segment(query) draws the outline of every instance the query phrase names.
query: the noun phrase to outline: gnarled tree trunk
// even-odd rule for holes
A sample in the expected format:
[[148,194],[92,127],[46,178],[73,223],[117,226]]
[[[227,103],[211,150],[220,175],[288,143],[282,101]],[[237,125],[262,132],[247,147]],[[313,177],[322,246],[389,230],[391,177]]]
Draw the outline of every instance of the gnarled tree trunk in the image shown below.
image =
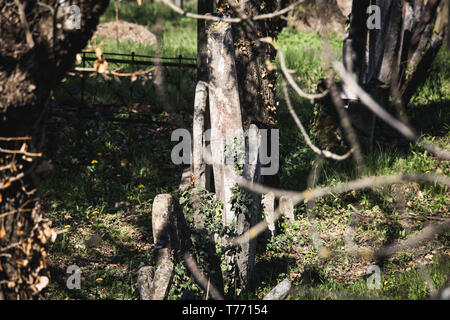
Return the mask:
[[99,17],[107,7],[109,0],[90,1],[86,0],[72,0],[70,5],[78,6],[68,10],[68,4],[60,5],[58,0],[25,1],[21,0],[8,0],[0,2],[0,175],[0,299],[29,299],[38,297],[49,281],[49,275],[46,269],[46,243],[57,235],[50,229],[50,223],[42,215],[39,204],[39,179],[34,173],[39,162],[43,145],[46,118],[48,109],[47,100],[51,91],[72,65],[76,55],[86,44],[96,27]]
[[[442,30],[435,30],[441,33],[433,36],[433,27],[441,0],[424,1],[420,0],[408,1],[380,0],[353,0],[351,20],[343,48],[343,61],[347,70],[352,72],[362,87],[374,97],[381,105],[386,106],[392,89],[396,87],[399,97],[394,97],[406,107],[413,95],[426,78],[430,66],[443,42]],[[349,111],[353,124],[359,132],[360,138],[364,145],[371,147],[375,136],[375,117],[362,106],[358,102],[355,95],[344,86],[343,98],[350,100]]]

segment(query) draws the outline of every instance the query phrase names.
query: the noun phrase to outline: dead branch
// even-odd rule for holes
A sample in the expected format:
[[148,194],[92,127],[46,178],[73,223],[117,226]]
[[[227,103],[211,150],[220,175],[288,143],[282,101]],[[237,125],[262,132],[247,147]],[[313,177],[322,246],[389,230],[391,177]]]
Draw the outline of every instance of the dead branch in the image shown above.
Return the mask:
[[0,137],[0,141],[17,141],[26,140],[30,140],[33,138],[29,137]]
[[213,21],[221,21],[229,23],[239,23],[247,20],[254,21],[262,20],[267,19],[271,19],[282,15],[292,10],[299,5],[300,5],[305,1],[298,1],[285,8],[271,13],[259,15],[258,16],[250,17],[246,16],[241,18],[234,18],[220,17],[209,15],[204,15],[192,13],[185,11],[173,3],[169,0],[163,0],[161,1],[173,10],[181,15],[191,18],[198,19]]
[[286,83],[283,79],[282,83],[283,91],[286,102],[290,113],[296,123],[304,138],[307,144],[316,154],[324,156],[326,158],[335,159],[333,160],[341,161],[346,159],[352,154],[352,150],[343,155],[338,155],[326,150],[322,150],[313,144],[305,129],[295,111],[290,100],[289,93],[287,89]]
[[14,210],[4,213],[0,214],[0,218],[3,218],[9,215],[14,214],[20,212],[30,212],[33,210],[31,209],[16,209],[18,210]]
[[320,99],[324,97],[328,94],[328,90],[318,94],[309,94],[304,92],[297,84],[291,75],[289,69],[287,68],[283,51],[277,46],[274,44],[273,39],[269,38],[260,38],[259,41],[267,43],[273,46],[279,56],[281,70],[283,75],[290,85],[295,91],[298,95],[309,100],[313,104],[316,99]]
[[447,221],[440,223],[430,225],[424,228],[421,232],[406,239],[385,247],[381,249],[375,253],[375,257],[380,258],[384,258],[389,257],[402,250],[416,247],[423,244],[425,242],[433,239],[435,235],[439,234],[449,229],[450,229],[450,219],[447,219]]
[[329,77],[327,85],[330,92],[330,96],[334,104],[339,116],[341,125],[343,129],[352,148],[355,160],[357,165],[360,172],[365,172],[365,166],[363,156],[362,156],[360,143],[353,127],[352,127],[350,118],[346,110],[345,110],[343,102],[339,94],[338,89],[333,79],[335,77]]
[[35,45],[29,26],[26,16],[23,3],[19,0],[14,1],[18,9],[20,19],[26,36],[26,41],[29,47],[33,48]]
[[147,74],[155,70],[155,66],[148,69],[134,72],[130,73],[120,73],[116,71],[112,70],[110,71],[106,70],[105,72],[98,72],[96,68],[88,68],[76,67],[75,66],[74,71],[81,72],[92,72],[92,74],[96,74],[97,73],[101,74],[112,75],[120,77],[135,77],[141,75]]
[[[242,187],[253,192],[264,194],[271,192],[278,198],[285,196],[291,198],[294,206],[305,200],[311,200],[332,194],[338,194],[354,190],[379,187],[386,185],[414,182],[425,182],[438,183],[450,186],[450,178],[441,175],[427,174],[417,174],[415,175],[399,175],[377,176],[367,177],[349,182],[340,184],[330,187],[312,189],[308,189],[302,192],[291,191],[274,188],[269,187],[246,180],[242,178],[237,178],[237,184]],[[238,244],[244,241],[249,237],[252,239],[267,229],[267,221],[261,221],[241,236],[227,240],[233,244]],[[281,215],[281,211],[277,209],[274,214],[274,221],[277,221]]]
[[224,298],[220,292],[215,288],[201,271],[198,267],[198,265],[190,252],[185,252],[183,256],[184,262],[196,281],[205,291],[210,293],[212,298],[218,300],[224,300]]
[[399,184],[414,182],[426,182],[437,183],[450,186],[450,178],[442,175],[428,174],[401,174],[397,175],[373,176],[359,179],[329,187],[318,188],[301,192],[284,190],[268,187],[248,181],[242,178],[238,179],[237,182],[240,186],[254,192],[263,193],[273,192],[276,197],[287,196],[291,197],[294,201],[294,205],[299,203],[304,200],[311,200],[331,194],[338,194],[350,191],[371,188],[380,187],[384,185]]
[[342,63],[335,62],[334,67],[340,76],[343,82],[347,84],[350,90],[359,97],[364,104],[375,114],[380,118],[407,138],[412,141],[418,142],[419,145],[426,150],[431,152],[441,159],[450,160],[450,152],[442,149],[437,146],[424,141],[418,137],[418,135],[406,124],[398,120],[391,115],[383,108],[363,89],[358,84],[350,73],[346,71]]
[[411,140],[416,140],[416,135],[412,129],[400,121],[396,119],[387,112],[363,89],[359,85],[351,74],[345,70],[345,68],[341,62],[335,62],[333,66],[340,76],[342,80],[354,94],[356,94],[367,107],[380,118],[388,124],[394,128],[406,137]]
[[0,147],[0,152],[14,154],[22,154],[26,156],[33,157],[42,157],[42,153],[32,153],[22,150],[16,150],[4,149]]

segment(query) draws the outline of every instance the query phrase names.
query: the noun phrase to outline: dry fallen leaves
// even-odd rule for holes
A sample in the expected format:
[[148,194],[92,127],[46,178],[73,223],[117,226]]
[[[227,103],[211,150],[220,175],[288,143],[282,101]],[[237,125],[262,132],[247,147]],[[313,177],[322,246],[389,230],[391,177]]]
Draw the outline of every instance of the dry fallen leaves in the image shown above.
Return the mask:
[[99,47],[98,46],[95,50],[95,54],[96,52],[97,59],[94,64],[94,69],[95,67],[96,72],[101,73],[105,73],[108,69],[108,63],[104,57],[102,49]]
[[2,223],[0,230],[0,239],[4,237],[5,237],[6,233],[5,229],[3,224]]

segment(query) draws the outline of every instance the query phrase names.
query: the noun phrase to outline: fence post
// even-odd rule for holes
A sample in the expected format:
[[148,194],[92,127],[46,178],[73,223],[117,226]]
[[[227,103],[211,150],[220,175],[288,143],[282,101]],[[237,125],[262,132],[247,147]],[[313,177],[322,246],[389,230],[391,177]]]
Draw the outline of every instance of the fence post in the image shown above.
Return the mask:
[[[134,65],[135,59],[135,52],[131,52],[131,72],[134,73],[135,71]],[[133,86],[134,80],[132,76],[130,79],[130,98],[132,101],[133,93]]]
[[178,108],[180,103],[181,87],[181,73],[182,67],[181,69],[182,59],[182,55],[179,55],[178,68],[178,77],[177,86],[176,101]]
[[[83,73],[81,73],[81,100],[82,104],[84,104],[84,100],[85,82],[85,74]],[[86,54],[87,53],[83,52],[82,57],[82,67],[85,68],[86,64]]]

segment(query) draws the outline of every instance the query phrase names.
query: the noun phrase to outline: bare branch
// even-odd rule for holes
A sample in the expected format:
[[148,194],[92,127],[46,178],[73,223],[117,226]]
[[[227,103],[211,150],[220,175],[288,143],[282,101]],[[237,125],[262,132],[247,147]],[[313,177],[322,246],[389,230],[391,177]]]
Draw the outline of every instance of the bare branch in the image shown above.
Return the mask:
[[242,21],[242,19],[238,18],[222,18],[210,15],[204,15],[192,13],[185,11],[176,5],[174,4],[169,0],[163,0],[161,1],[173,10],[181,15],[191,18],[198,19],[213,21],[221,21],[231,23],[238,23]]
[[173,3],[169,0],[163,0],[161,1],[173,10],[181,15],[192,18],[213,21],[221,21],[229,23],[239,23],[245,20],[252,20],[254,21],[274,18],[275,17],[280,16],[292,10],[297,6],[303,3],[305,1],[298,1],[285,8],[271,13],[265,14],[260,15],[252,17],[245,16],[240,18],[227,18],[223,17],[221,18],[216,16],[208,15],[204,15],[192,13],[185,11]]
[[313,104],[314,100],[319,99],[324,97],[328,94],[328,90],[323,92],[319,94],[309,94],[304,92],[297,84],[291,75],[289,70],[286,65],[284,54],[281,49],[280,49],[274,44],[272,39],[268,38],[263,38],[258,40],[268,43],[272,45],[277,52],[279,56],[280,60],[280,65],[282,73],[291,86],[295,91],[298,95],[309,100]]
[[[338,194],[354,190],[359,190],[369,188],[379,187],[385,185],[414,182],[425,182],[438,183],[450,186],[450,178],[441,175],[427,174],[416,174],[414,175],[401,175],[375,176],[367,177],[329,187],[322,188],[318,188],[311,190],[308,189],[302,192],[291,191],[287,190],[272,188],[243,179],[242,177],[237,179],[237,184],[242,187],[254,192],[265,194],[271,192],[277,197],[287,196],[292,199],[294,206],[305,200],[311,200],[332,194]],[[238,237],[228,240],[233,244],[238,244],[244,241],[247,237],[254,238],[264,231],[267,227],[266,221],[261,221],[244,234]],[[274,221],[278,220],[281,215],[280,209],[277,209],[274,214]]]
[[14,141],[27,140],[31,140],[31,137],[0,137],[0,141]]
[[26,36],[26,41],[30,48],[33,48],[35,45],[29,26],[26,16],[23,3],[19,0],[15,0],[15,3],[17,7],[19,12],[19,16]]
[[447,160],[450,160],[450,152],[439,147],[434,144],[427,142],[422,139],[418,141],[419,145],[426,150],[434,154],[436,157]]
[[22,179],[26,174],[23,172],[22,172],[16,176],[12,178],[7,178],[9,179],[5,181],[7,182],[2,182],[0,185],[0,190],[8,188],[11,184],[13,182]]
[[13,248],[15,248],[21,245],[23,243],[21,242],[17,242],[15,243],[14,243],[5,247],[1,248],[0,247],[0,252],[4,252],[9,250]]
[[442,149],[437,146],[424,141],[417,136],[417,135],[409,126],[395,118],[386,111],[366,92],[359,85],[354,79],[349,72],[346,71],[342,63],[334,62],[334,67],[342,79],[348,86],[361,100],[367,107],[379,117],[410,140],[413,141],[418,142],[420,146],[426,150],[431,152],[438,157],[446,160],[450,160],[450,152]]
[[336,85],[334,82],[334,75],[328,79],[327,85],[330,91],[330,96],[335,106],[339,116],[341,125],[353,150],[354,158],[357,164],[358,168],[360,172],[365,172],[365,166],[363,158],[361,151],[361,147],[357,136],[352,126],[351,121],[347,112],[344,107],[343,101],[340,96]]
[[4,213],[0,214],[0,218],[3,218],[9,215],[16,214],[14,213],[21,212],[30,212],[33,210],[31,209],[17,209],[19,210],[14,210]]
[[425,242],[433,239],[435,235],[439,234],[445,231],[450,229],[450,219],[441,223],[430,225],[426,227],[418,234],[412,236],[402,241],[393,244],[388,246],[381,249],[375,253],[375,257],[380,258],[389,257],[400,251],[405,249],[417,247]]
[[142,70],[130,73],[120,73],[116,71],[112,70],[110,71],[106,70],[105,72],[98,72],[96,68],[89,68],[75,67],[74,70],[78,72],[92,72],[93,74],[97,73],[102,74],[112,75],[122,77],[134,77],[140,75],[147,74],[155,70],[157,68],[153,67],[145,70]]
[[366,106],[380,118],[401,133],[406,137],[411,140],[416,140],[416,135],[411,128],[406,125],[392,116],[386,111],[365,91],[359,85],[349,72],[346,71],[342,63],[338,62],[334,62],[334,69],[337,71],[344,83],[346,83],[352,92],[357,95]]
[[206,277],[200,270],[195,260],[192,255],[188,252],[184,252],[183,258],[185,262],[187,267],[194,277],[197,283],[200,284],[205,291],[211,294],[211,297],[217,300],[224,300],[224,298],[220,292],[216,289],[214,285],[210,283],[210,282]]
[[276,197],[287,196],[292,198],[294,202],[294,205],[304,200],[311,200],[331,194],[338,194],[354,190],[358,190],[383,186],[383,185],[400,184],[412,182],[429,182],[442,184],[450,186],[450,178],[442,175],[428,174],[400,174],[398,175],[374,176],[366,177],[348,182],[329,187],[319,188],[308,190],[302,192],[290,191],[268,187],[248,181],[242,178],[238,179],[237,183],[241,186],[253,192],[264,193],[273,192]]
[[286,83],[283,79],[282,83],[284,96],[289,110],[291,115],[296,123],[304,138],[307,144],[316,154],[324,156],[326,158],[335,159],[333,160],[341,161],[346,159],[352,154],[352,150],[343,155],[338,155],[326,150],[322,150],[313,144],[305,129],[295,111],[292,105]]
[[273,12],[274,13],[263,14],[253,17],[253,20],[258,21],[256,20],[270,19],[275,17],[280,16],[293,10],[298,6],[304,3],[306,1],[298,1],[294,3],[283,9]]
[[32,153],[22,150],[14,150],[4,149],[0,147],[0,152],[14,154],[22,154],[31,157],[42,157],[42,153]]

